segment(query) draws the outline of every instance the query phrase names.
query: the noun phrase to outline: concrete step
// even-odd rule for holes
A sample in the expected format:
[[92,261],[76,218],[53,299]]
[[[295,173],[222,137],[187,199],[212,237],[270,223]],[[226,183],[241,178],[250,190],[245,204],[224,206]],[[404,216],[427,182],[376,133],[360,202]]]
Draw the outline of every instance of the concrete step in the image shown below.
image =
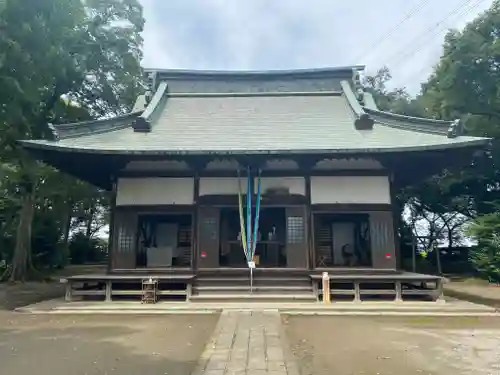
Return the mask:
[[313,302],[317,300],[312,293],[302,293],[284,294],[278,294],[246,293],[231,293],[215,294],[209,293],[193,294],[190,299],[191,302],[212,302],[210,303],[219,302],[223,303],[232,302],[272,302],[276,303],[297,302]]
[[[311,286],[312,284],[310,278],[300,278],[278,277],[255,277],[252,283],[256,286],[275,286],[279,285],[286,286]],[[195,285],[212,286],[245,286],[250,284],[250,277],[197,277],[195,281]]]
[[[253,293],[266,294],[285,295],[307,293],[313,293],[312,285],[298,286],[266,286],[254,285],[252,289]],[[247,294],[250,290],[250,285],[233,285],[215,286],[197,285],[193,287],[193,292],[196,294],[224,294],[228,293]]]

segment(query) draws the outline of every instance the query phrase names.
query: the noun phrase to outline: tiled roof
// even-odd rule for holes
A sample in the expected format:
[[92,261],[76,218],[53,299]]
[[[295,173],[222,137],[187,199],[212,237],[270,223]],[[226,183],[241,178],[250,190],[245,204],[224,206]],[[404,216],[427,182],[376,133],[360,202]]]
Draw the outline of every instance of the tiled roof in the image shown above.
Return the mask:
[[[58,149],[62,151],[81,151],[107,153],[169,154],[186,153],[198,154],[209,153],[332,153],[406,151],[425,149],[438,149],[486,143],[488,139],[462,136],[447,137],[447,130],[452,123],[448,122],[399,116],[377,110],[372,106],[364,107],[358,101],[348,81],[341,81],[340,90],[325,91],[323,86],[319,91],[307,92],[291,92],[286,90],[278,92],[245,92],[237,93],[220,91],[215,93],[169,92],[168,82],[163,81],[145,110],[116,120],[104,120],[91,123],[94,128],[83,125],[65,125],[73,130],[80,126],[91,131],[62,134],[59,141],[24,141],[25,146]],[[371,130],[357,130],[353,122],[363,114],[370,116],[375,122]],[[148,132],[141,127],[146,126]]]

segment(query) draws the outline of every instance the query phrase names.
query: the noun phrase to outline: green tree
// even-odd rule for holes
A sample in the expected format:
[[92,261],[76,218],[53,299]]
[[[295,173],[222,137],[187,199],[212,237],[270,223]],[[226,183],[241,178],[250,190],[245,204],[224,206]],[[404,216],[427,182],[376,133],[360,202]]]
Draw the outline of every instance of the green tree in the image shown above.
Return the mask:
[[500,214],[499,207],[496,207],[496,211],[479,217],[468,227],[468,234],[477,241],[478,245],[469,252],[470,259],[474,267],[479,274],[487,279],[491,282],[500,283]]
[[[421,99],[425,108],[435,117],[445,119],[464,118],[467,134],[475,136],[485,136],[497,139],[500,137],[500,73],[499,69],[500,59],[500,45],[497,38],[500,33],[500,1],[495,0],[489,9],[471,22],[462,31],[454,30],[449,32],[445,39],[442,56],[428,82],[423,85]],[[464,171],[460,177],[464,194],[474,197],[475,209],[479,215],[489,213],[494,209],[490,202],[500,200],[499,184],[500,180],[500,150],[495,140],[490,154],[485,155],[470,164],[475,167]]]
[[491,278],[498,268],[499,248],[496,244],[498,224],[498,210],[500,199],[500,151],[497,140],[500,136],[500,45],[498,37],[500,33],[500,0],[495,0],[489,9],[465,26],[464,30],[452,30],[446,35],[443,47],[443,53],[428,81],[423,84],[421,92],[416,98],[400,100],[401,94],[395,102],[394,95],[389,95],[389,99],[384,99],[388,93],[383,91],[384,86],[387,73],[381,74],[373,85],[382,95],[381,103],[389,103],[385,109],[400,113],[409,114],[414,110],[408,110],[407,105],[415,105],[415,112],[428,117],[450,120],[461,118],[465,123],[465,130],[468,135],[493,137],[494,141],[490,152],[471,159],[469,166],[459,171],[446,171],[425,181],[417,186],[412,186],[405,190],[403,201],[410,203],[416,215],[427,216],[434,225],[438,221],[448,233],[449,238],[453,240],[452,227],[463,225],[463,220],[455,220],[463,217],[473,221],[468,232],[479,242],[478,250],[472,254],[472,260],[477,270]]
[[142,8],[137,0],[7,0],[0,9],[0,98],[0,140],[3,151],[0,155],[0,162],[9,166],[10,176],[18,212],[15,246],[12,262],[11,281],[24,280],[32,264],[31,258],[32,222],[47,181],[43,168],[16,145],[18,139],[52,137],[49,123],[74,121],[75,113],[65,106],[63,98],[77,104],[90,117],[95,117],[125,112],[130,108],[142,84],[142,76],[140,66],[142,40],[140,34],[143,28]]

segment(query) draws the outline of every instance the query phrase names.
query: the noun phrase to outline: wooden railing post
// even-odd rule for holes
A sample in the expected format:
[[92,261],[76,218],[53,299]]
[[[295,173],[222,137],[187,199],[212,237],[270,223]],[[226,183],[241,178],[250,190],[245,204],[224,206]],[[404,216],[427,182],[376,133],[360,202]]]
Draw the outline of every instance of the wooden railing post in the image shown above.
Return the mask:
[[359,280],[355,280],[354,283],[354,302],[361,302],[361,293],[360,282]]
[[395,285],[395,301],[397,302],[401,302],[403,301],[402,290],[402,283],[400,280],[396,280]]
[[330,297],[330,278],[328,272],[323,272],[322,277],[323,300],[324,303],[329,303],[331,302]]
[[61,279],[60,281],[65,284],[65,301],[67,302],[71,302],[72,300],[72,284],[71,280],[65,279]]
[[106,280],[105,285],[105,301],[107,302],[111,302],[112,300],[112,281],[110,280]]

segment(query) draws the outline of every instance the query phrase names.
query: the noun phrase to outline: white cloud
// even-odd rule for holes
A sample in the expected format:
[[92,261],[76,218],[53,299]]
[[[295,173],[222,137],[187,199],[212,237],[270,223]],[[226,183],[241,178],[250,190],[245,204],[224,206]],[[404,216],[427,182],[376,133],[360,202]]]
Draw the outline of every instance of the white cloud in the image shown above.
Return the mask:
[[[490,5],[492,0],[353,0],[349,2],[329,0],[143,0],[146,21],[144,66],[149,67],[191,69],[249,69],[254,70],[300,68],[365,64],[369,72],[387,64],[393,74],[395,86],[407,86],[412,92],[416,92],[440,54],[443,37],[447,29],[462,26]],[[420,6],[419,10],[381,43],[376,43],[411,11]]]

